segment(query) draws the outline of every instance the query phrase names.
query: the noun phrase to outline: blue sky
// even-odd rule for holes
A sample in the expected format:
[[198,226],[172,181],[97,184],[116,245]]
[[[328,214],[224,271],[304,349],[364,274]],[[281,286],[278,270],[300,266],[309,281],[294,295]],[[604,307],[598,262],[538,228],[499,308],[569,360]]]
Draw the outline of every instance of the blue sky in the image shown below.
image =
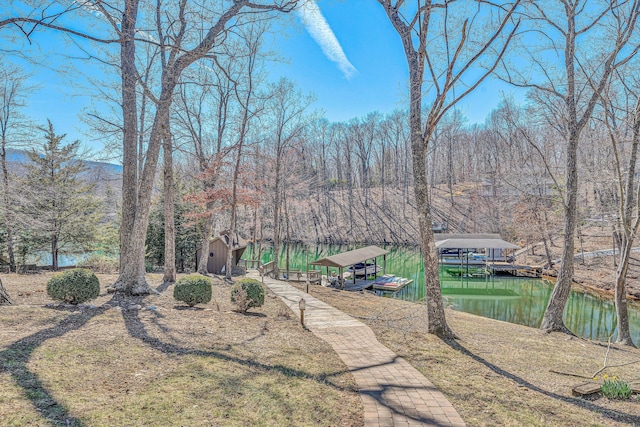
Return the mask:
[[[329,60],[307,29],[291,31],[289,36],[278,41],[284,55],[290,58],[289,66],[274,66],[274,70],[296,81],[303,90],[314,92],[319,97],[316,106],[323,109],[327,118],[333,121],[343,121],[363,116],[372,111],[387,113],[397,108],[406,109],[408,105],[406,95],[408,71],[401,41],[380,5],[372,0],[328,1],[316,2],[340,44],[345,55],[356,71],[349,79],[336,63]],[[509,93],[514,89],[507,84],[491,78],[459,106],[470,123],[483,123],[486,117],[500,101],[502,92]]]
[[[401,42],[379,4],[372,0],[351,0],[345,1],[321,0],[316,3],[328,27],[313,30],[322,19],[310,12],[311,16],[298,13],[293,17],[294,27],[289,26],[281,28],[284,34],[275,35],[274,46],[288,62],[269,65],[270,79],[276,80],[283,75],[294,82],[305,92],[314,92],[318,100],[312,107],[321,110],[330,121],[344,121],[376,111],[384,113],[407,108],[406,89],[408,73]],[[78,116],[91,99],[72,87],[66,81],[70,76],[61,76],[49,70],[39,70],[33,78],[41,87],[31,98],[26,114],[41,124],[50,118],[59,133],[67,133],[69,139],[80,139],[86,145],[98,150],[101,144],[92,140]],[[491,80],[484,83],[478,90],[459,106],[470,123],[482,123],[489,112],[498,105],[502,92],[510,93],[512,89],[505,84]],[[61,50],[59,39],[52,36],[51,32],[43,32],[39,37],[42,49]],[[336,42],[345,55],[336,59]],[[325,46],[333,40],[333,47]],[[88,74],[93,73],[92,68],[87,68]]]

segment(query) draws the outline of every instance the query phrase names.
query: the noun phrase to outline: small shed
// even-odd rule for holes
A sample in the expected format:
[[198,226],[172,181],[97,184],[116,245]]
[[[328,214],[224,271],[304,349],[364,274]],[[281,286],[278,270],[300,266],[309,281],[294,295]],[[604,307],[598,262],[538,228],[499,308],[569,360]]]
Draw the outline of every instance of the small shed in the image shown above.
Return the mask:
[[[214,274],[222,274],[223,270],[226,265],[227,252],[230,245],[233,251],[232,260],[233,266],[236,266],[241,258],[247,246],[247,242],[235,232],[235,238],[231,245],[229,244],[230,238],[228,231],[222,231],[220,235],[211,240],[209,244],[209,253],[207,265],[207,272]],[[200,250],[198,250],[196,256],[196,270],[198,267],[197,265],[200,258]]]

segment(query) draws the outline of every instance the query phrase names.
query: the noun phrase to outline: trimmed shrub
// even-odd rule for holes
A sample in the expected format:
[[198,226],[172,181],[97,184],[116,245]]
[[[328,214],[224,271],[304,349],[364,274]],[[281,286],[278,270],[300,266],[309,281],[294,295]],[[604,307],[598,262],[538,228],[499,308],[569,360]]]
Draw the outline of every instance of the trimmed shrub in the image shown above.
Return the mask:
[[52,300],[61,301],[70,304],[80,304],[94,299],[98,297],[100,290],[100,285],[96,276],[92,271],[82,268],[76,268],[56,275],[51,278],[47,284],[47,293]]
[[260,282],[254,279],[244,278],[234,284],[231,289],[231,302],[235,304],[240,312],[246,312],[249,308],[256,307],[261,307],[264,303],[264,290]]
[[200,303],[207,303],[211,301],[212,295],[212,284],[210,279],[204,276],[194,274],[180,279],[175,285],[173,295],[176,300],[183,302],[192,307]]

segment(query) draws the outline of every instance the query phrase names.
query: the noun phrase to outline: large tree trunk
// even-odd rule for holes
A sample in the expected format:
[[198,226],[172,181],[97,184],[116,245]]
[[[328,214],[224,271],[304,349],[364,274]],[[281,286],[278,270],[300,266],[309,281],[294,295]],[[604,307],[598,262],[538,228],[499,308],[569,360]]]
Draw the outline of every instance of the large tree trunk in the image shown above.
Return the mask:
[[206,211],[209,212],[208,216],[206,217],[204,226],[202,231],[201,238],[200,256],[198,260],[198,273],[204,275],[208,275],[208,271],[207,266],[209,255],[209,246],[211,239],[213,231],[214,216],[213,213],[210,213],[213,208],[213,202],[206,202]]
[[438,260],[435,247],[435,238],[433,232],[426,169],[425,149],[419,128],[417,132],[412,132],[412,151],[413,155],[414,189],[418,216],[424,267],[424,272],[426,291],[426,300],[428,316],[428,323],[427,328],[428,332],[444,337],[453,337],[454,335],[447,324],[445,314],[440,285]]
[[566,178],[564,212],[565,221],[564,226],[564,238],[560,269],[558,277],[543,317],[541,329],[547,332],[556,331],[572,334],[565,325],[563,319],[563,314],[570,292],[574,274],[574,264],[575,234],[577,223],[577,192],[578,186],[577,153],[578,143],[581,130],[586,123],[584,115],[580,126],[577,117],[577,107],[575,81],[575,50],[576,30],[575,15],[567,11],[567,29],[565,39],[564,64],[567,75],[567,92],[564,99],[567,109],[567,122],[568,129],[566,155],[566,169],[565,174]]
[[175,189],[173,176],[172,147],[171,135],[168,132],[164,140],[164,218],[165,222],[164,227],[165,234],[164,263],[164,274],[163,281],[165,284],[170,283],[174,283],[176,279],[175,252],[175,206],[174,202],[175,196]]
[[275,182],[274,214],[273,220],[274,218],[274,240],[273,247],[274,277],[279,279],[279,253],[280,249],[281,221],[280,215],[281,207],[281,191],[280,189],[281,185],[280,168],[280,156],[278,155],[276,162],[275,175],[276,173]]
[[122,210],[120,230],[120,272],[124,271],[124,265],[129,258],[130,242],[133,236],[133,228],[136,211],[138,173],[137,124],[137,96],[136,92],[137,74],[135,63],[135,44],[134,37],[136,33],[136,25],[139,0],[127,0],[121,23],[121,31],[123,39],[120,45],[121,49],[120,55],[121,67],[122,92],[123,128],[123,155]]
[[126,252],[127,258],[121,261],[121,270],[119,278],[113,286],[117,291],[121,291],[128,295],[145,295],[154,292],[145,280],[145,241],[149,218],[152,191],[161,143],[168,134],[169,111],[173,90],[176,84],[174,79],[175,75],[171,70],[168,75],[163,76],[163,87],[161,96],[157,106],[156,114],[149,141],[145,164],[139,188],[138,196],[135,206],[137,207],[130,238]]
[[[195,61],[205,56],[214,46],[217,36],[225,30],[227,23],[233,19],[242,8],[250,4],[245,1],[239,1],[232,4],[219,18],[196,47],[189,51],[184,51],[177,46],[170,56],[170,61],[162,70],[160,95],[156,105],[156,110],[145,157],[145,162],[142,174],[139,180],[130,181],[135,177],[123,171],[123,222],[127,226],[122,228],[121,241],[121,267],[120,276],[113,287],[116,291],[121,291],[128,295],[142,295],[156,292],[146,283],[144,262],[145,250],[145,240],[148,223],[152,192],[157,166],[161,142],[169,136],[168,125],[170,118],[170,109],[175,88],[183,70]],[[136,129],[135,101],[135,88],[138,74],[135,65],[135,56],[134,37],[136,33],[135,24],[139,0],[127,0],[121,26],[122,39],[121,44],[121,62],[123,86],[123,111],[125,119],[124,140],[124,167],[130,162],[135,162],[139,157],[127,157],[126,153],[134,153],[135,148],[129,147],[132,143],[127,137],[133,132],[135,142]],[[132,189],[138,187],[137,197]],[[134,120],[127,120],[130,115]],[[182,21],[182,25],[186,25],[186,21]]]
[[13,303],[10,298],[3,285],[1,279],[0,280],[0,306],[5,305],[12,305]]
[[57,239],[57,235],[53,234],[51,237],[51,248],[52,266],[52,270],[54,271],[58,271],[58,254]]
[[227,248],[227,254],[225,278],[231,280],[234,264],[233,260],[234,256],[235,243],[238,239],[235,231],[236,227],[237,205],[237,183],[239,178],[242,153],[242,141],[238,148],[237,158],[233,178],[231,212],[229,238],[229,242]]
[[406,49],[410,72],[410,118],[411,144],[413,159],[414,190],[416,203],[423,256],[428,319],[427,332],[443,337],[454,337],[453,333],[447,324],[445,314],[440,284],[438,259],[436,252],[432,221],[426,165],[426,154],[429,141],[434,129],[431,123],[427,124],[424,134],[422,132],[422,114],[421,107],[422,93],[422,68],[417,65],[417,54],[411,54]]
[[[620,169],[618,165],[618,180],[620,187],[620,221],[622,225],[622,232],[614,233],[620,244],[620,254],[619,263],[616,270],[615,287],[615,303],[617,318],[617,343],[634,346],[630,331],[626,295],[626,281],[632,248],[640,223],[640,218],[634,218],[634,211],[639,212],[640,186],[635,192],[633,188],[637,185],[636,174],[636,165],[640,141],[640,99],[638,99],[634,108],[633,121],[633,133],[631,151],[623,187],[623,177],[620,173]],[[619,159],[615,142],[614,143],[614,151],[616,155],[616,161],[619,166]]]
[[577,224],[577,186],[578,182],[577,159],[578,133],[573,128],[567,145],[566,200],[564,207],[564,214],[565,218],[563,248],[559,274],[542,321],[541,329],[547,332],[557,331],[572,334],[565,325],[563,319],[563,314],[570,292],[574,274],[575,233]]
[[9,259],[9,264],[10,272],[15,272],[16,270],[15,258],[13,240],[13,215],[11,210],[11,206],[9,191],[8,172],[6,162],[6,143],[3,137],[2,146],[0,149],[0,160],[2,171],[2,188],[3,192],[2,194],[4,207],[5,225],[7,236],[7,251]]
[[620,262],[616,271],[615,304],[617,319],[617,338],[615,342],[632,346],[634,345],[630,332],[626,295],[626,279],[633,240],[625,238],[621,253]]
[[[562,316],[570,292],[574,271],[574,245],[575,233],[578,220],[577,203],[578,193],[577,149],[581,132],[590,120],[597,102],[601,101],[602,94],[609,82],[609,78],[618,65],[626,62],[630,57],[621,60],[618,55],[626,46],[634,32],[637,20],[638,4],[634,3],[629,14],[624,13],[615,2],[610,5],[608,11],[618,24],[616,37],[611,37],[606,41],[613,41],[614,44],[601,63],[601,68],[592,71],[588,79],[589,85],[576,88],[576,69],[580,69],[581,76],[586,70],[576,57],[576,38],[590,28],[596,28],[595,22],[588,27],[577,29],[576,21],[582,10],[582,6],[576,2],[565,2],[566,24],[564,32],[564,66],[566,74],[565,93],[561,96],[566,110],[565,125],[567,129],[566,166],[566,188],[564,206],[564,240],[561,266],[558,278],[543,318],[541,329],[548,332],[555,331],[570,333],[564,324]],[[558,24],[543,16],[553,26],[558,28]],[[587,94],[587,86],[592,89],[591,94]],[[560,26],[565,26],[564,21]],[[580,102],[581,108],[577,109]],[[583,104],[584,99],[588,100]]]

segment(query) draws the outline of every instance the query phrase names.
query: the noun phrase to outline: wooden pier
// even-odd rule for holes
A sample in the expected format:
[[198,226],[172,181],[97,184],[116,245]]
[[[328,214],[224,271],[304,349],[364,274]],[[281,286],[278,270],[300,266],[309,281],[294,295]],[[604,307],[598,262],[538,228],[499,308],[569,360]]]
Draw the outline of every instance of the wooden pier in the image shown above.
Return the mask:
[[299,270],[290,269],[288,270],[280,270],[279,275],[280,275],[279,280],[300,283],[315,283],[320,284],[322,280],[321,270],[309,270],[306,272]]

